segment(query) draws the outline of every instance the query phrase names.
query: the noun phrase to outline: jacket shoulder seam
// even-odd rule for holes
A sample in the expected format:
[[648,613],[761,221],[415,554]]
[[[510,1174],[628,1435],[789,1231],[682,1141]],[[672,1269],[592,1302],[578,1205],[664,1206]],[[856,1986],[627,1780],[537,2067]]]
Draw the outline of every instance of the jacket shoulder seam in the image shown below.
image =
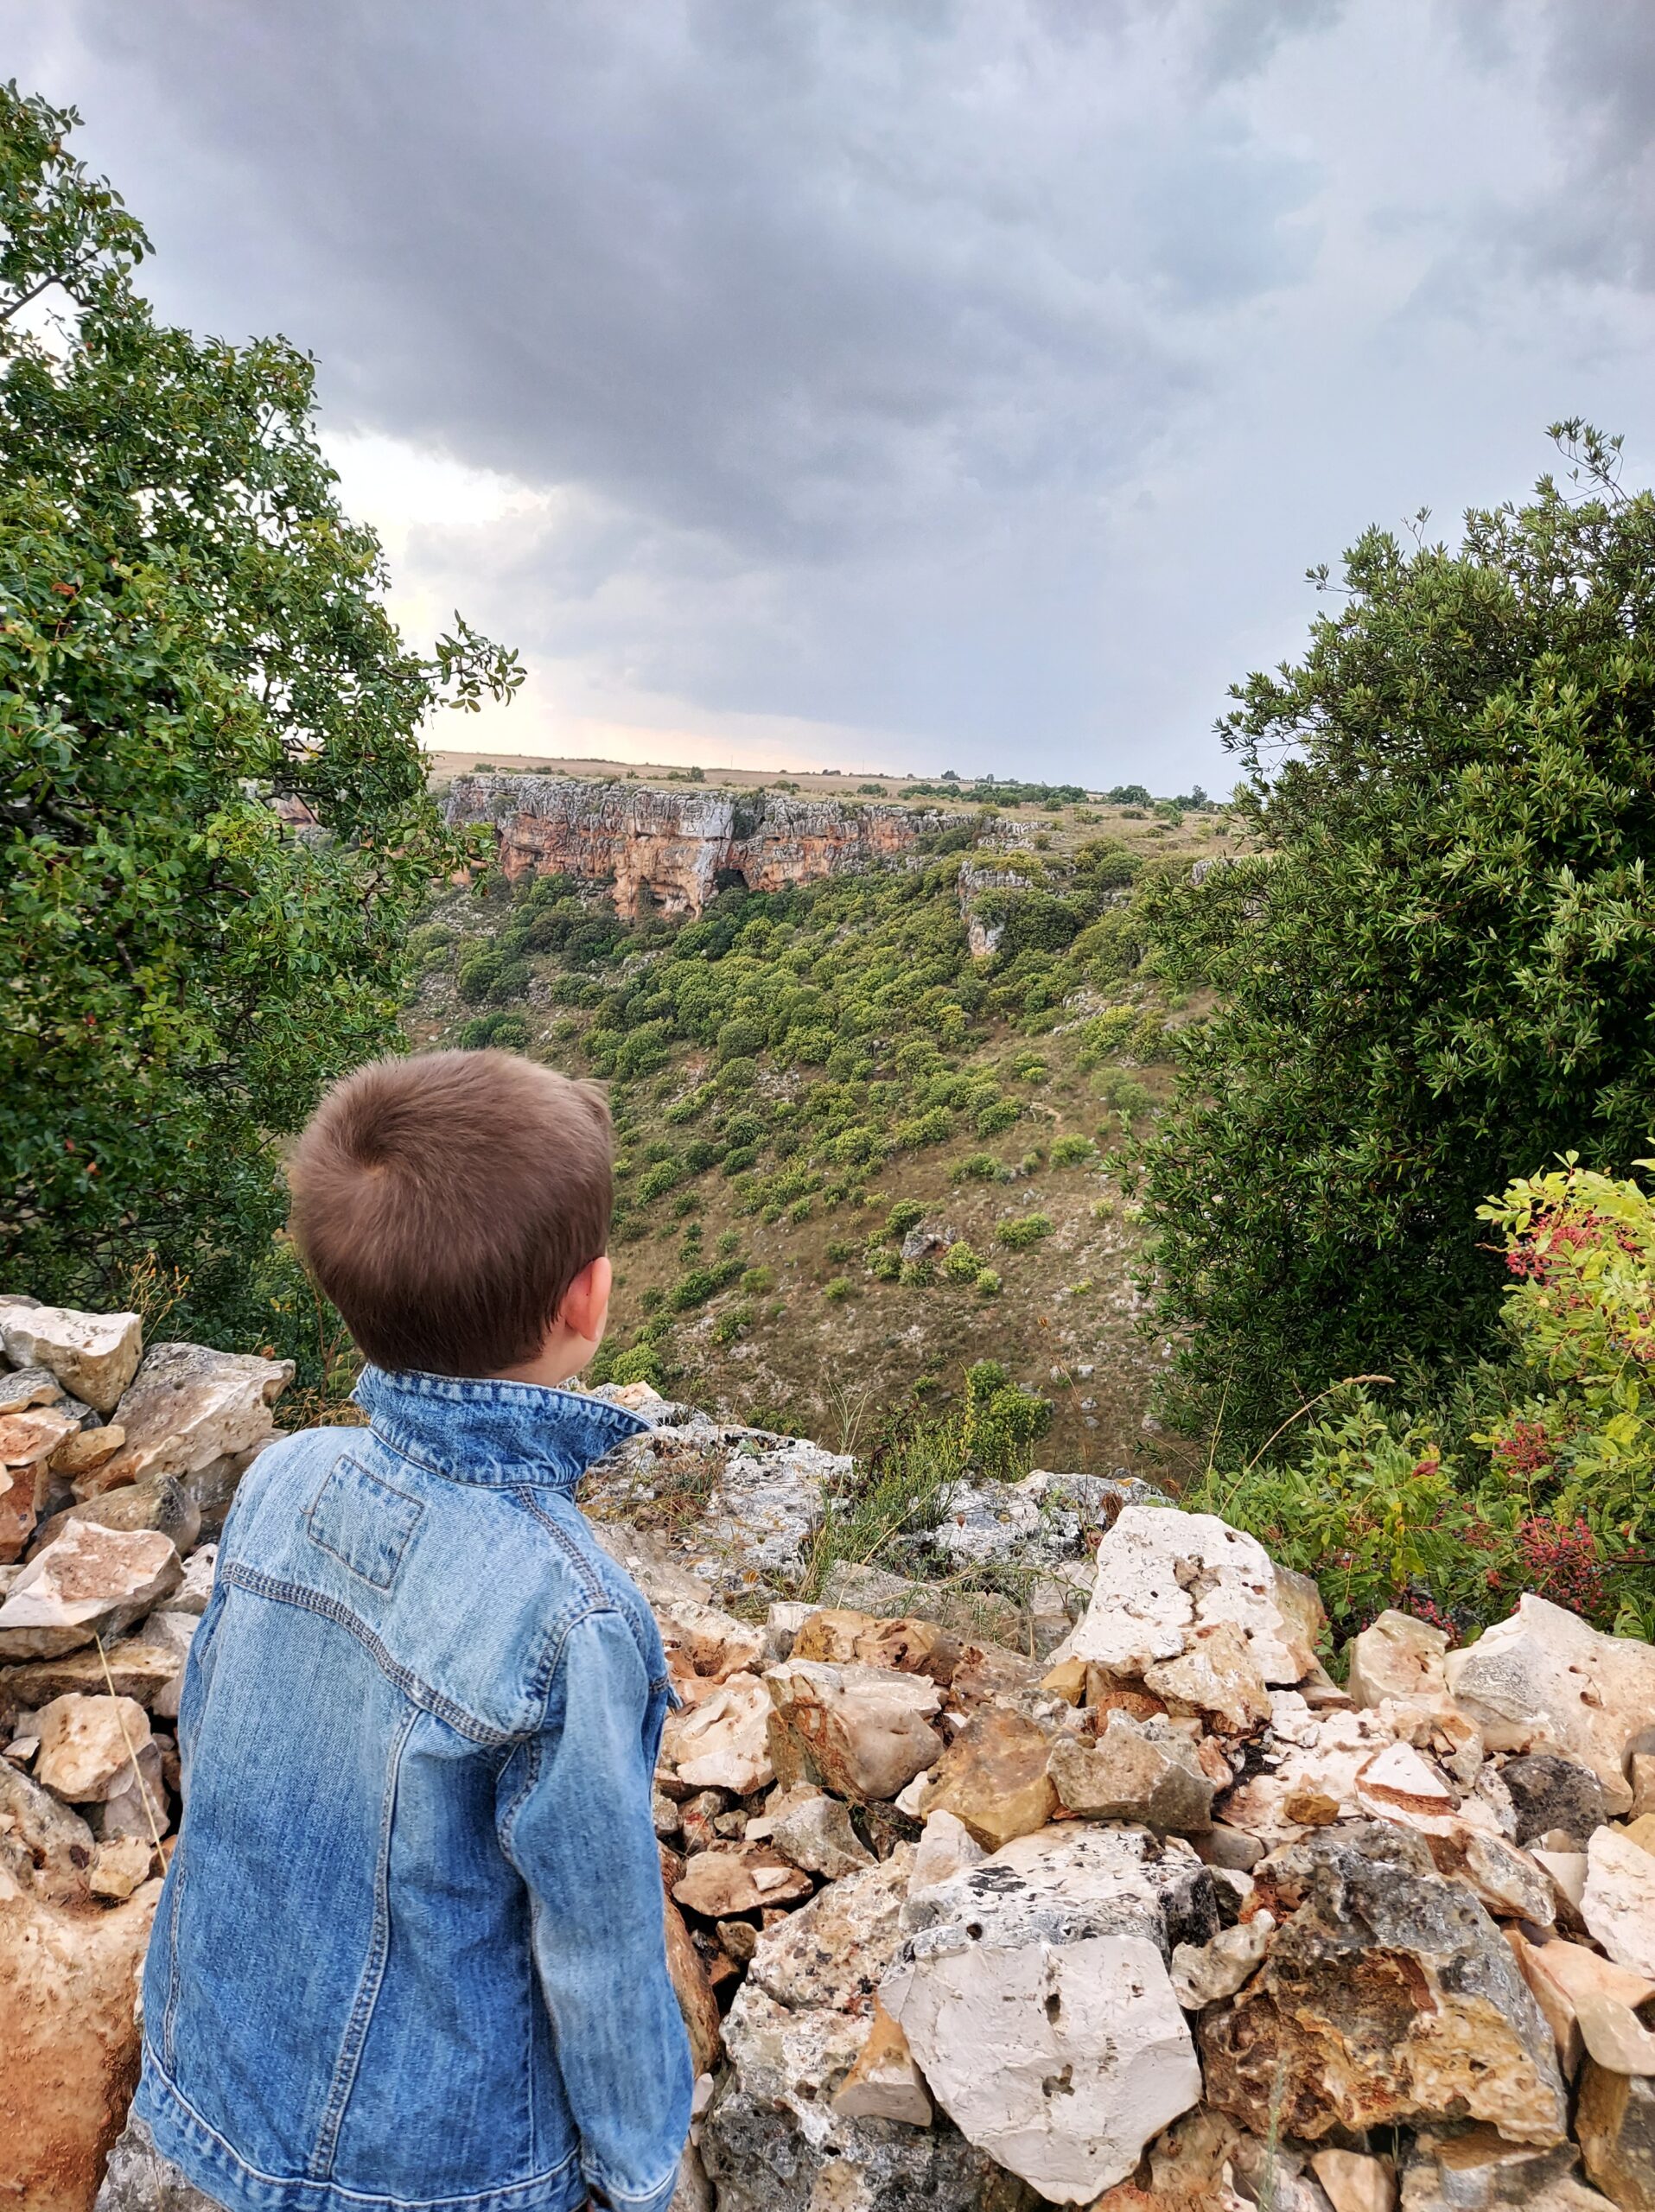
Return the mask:
[[325,1593],[275,1578],[234,1560],[220,1567],[222,1580],[254,1595],[294,1605],[328,1618],[350,1633],[365,1649],[385,1676],[413,1702],[459,1732],[481,1744],[503,1745],[514,1740],[518,1732],[500,1728],[484,1721],[403,1665],[370,1626],[346,1605]]

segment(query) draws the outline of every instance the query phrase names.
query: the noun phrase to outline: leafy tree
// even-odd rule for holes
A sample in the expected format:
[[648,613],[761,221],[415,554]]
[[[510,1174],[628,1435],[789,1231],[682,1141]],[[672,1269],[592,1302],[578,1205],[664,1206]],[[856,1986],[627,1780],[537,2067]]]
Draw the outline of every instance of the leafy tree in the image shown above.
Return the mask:
[[428,659],[408,650],[385,613],[378,542],[344,517],[312,429],[313,364],[281,339],[238,347],[159,324],[132,286],[149,241],[108,183],[91,177],[65,144],[76,118],[10,86],[0,90],[0,842],[8,907],[0,944],[0,1161],[10,1200],[0,1230],[0,1260],[10,1281],[41,1296],[109,1300],[140,1258],[191,1279],[192,1321],[242,1333],[262,1326],[256,1289],[283,1207],[272,1141],[302,1120],[326,1079],[394,1039],[409,922],[435,871],[453,857],[426,795],[417,729],[434,706],[507,697],[520,679],[514,660],[460,624]]
[[1251,772],[1240,798],[1258,856],[1143,889],[1144,919],[1169,980],[1216,984],[1223,1010],[1185,1035],[1176,1107],[1146,1148],[1144,1195],[1158,1269],[1161,1324],[1181,1334],[1181,1413],[1255,1442],[1330,1379],[1364,1370],[1441,1371],[1490,1344],[1501,1274],[1474,1227],[1479,1200],[1559,1150],[1621,1172],[1655,1142],[1655,909],[1646,874],[1655,830],[1655,501],[1618,483],[1618,443],[1572,422],[1551,433],[1574,465],[1565,485],[1543,477],[1531,504],[1469,514],[1458,550],[1370,531],[1345,558],[1343,609],[1317,620],[1301,662],[1246,681],[1220,731]]

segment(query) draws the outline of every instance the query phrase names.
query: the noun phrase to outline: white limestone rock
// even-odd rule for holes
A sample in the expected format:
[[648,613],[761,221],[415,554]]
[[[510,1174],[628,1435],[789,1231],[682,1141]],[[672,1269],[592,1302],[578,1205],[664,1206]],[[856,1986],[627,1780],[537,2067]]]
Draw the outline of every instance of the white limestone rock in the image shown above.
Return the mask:
[[1620,1829],[1606,1825],[1595,1831],[1588,1844],[1586,1876],[1579,1906],[1586,1928],[1615,1963],[1639,1974],[1655,1978],[1655,1856]]
[[1178,1658],[1188,1647],[1194,1630],[1229,1621],[1241,1630],[1266,1684],[1291,1685],[1314,1672],[1320,1608],[1300,1579],[1280,1573],[1258,1541],[1212,1516],[1185,1513],[1170,1508],[1136,1505],[1124,1508],[1098,1547],[1094,1596],[1065,1651],[1124,1677],[1139,1677],[1147,1666]]
[[675,1770],[679,1781],[697,1789],[725,1789],[742,1797],[768,1786],[775,1777],[766,1741],[771,1703],[763,1682],[751,1673],[735,1673],[693,1706],[670,1717],[663,1734],[662,1761]]
[[130,1312],[105,1315],[0,1300],[0,1332],[7,1356],[17,1368],[45,1367],[68,1392],[99,1414],[111,1414],[138,1367],[141,1346],[141,1317]]
[[1655,1709],[1655,1646],[1595,1632],[1575,1614],[1532,1594],[1525,1594],[1515,1613],[1488,1629],[1467,1649],[1449,1654],[1444,1665],[1450,1694],[1480,1729],[1490,1751],[1558,1753],[1591,1768],[1603,1786],[1605,1809],[1613,1815],[1629,1811],[1633,1796],[1623,1766],[1630,1746]]
[[943,1808],[927,1816],[923,1833],[914,1850],[913,1866],[909,1889],[910,1897],[938,1887],[983,1862],[989,1854],[955,1815]]
[[876,1863],[874,1855],[856,1834],[846,1804],[833,1796],[817,1793],[790,1807],[772,1822],[770,1839],[775,1849],[799,1869],[834,1881]]
[[270,1439],[275,1427],[270,1408],[293,1376],[294,1364],[176,1342],[152,1345],[114,1410],[127,1438],[119,1454],[77,1482],[77,1494],[88,1496],[147,1475],[184,1474],[205,1468],[225,1455],[242,1453]]
[[1385,1611],[1353,1640],[1346,1688],[1357,1707],[1372,1707],[1389,1699],[1437,1696],[1446,1688],[1444,1662],[1448,1640],[1444,1631],[1395,1609]]
[[59,1536],[24,1566],[0,1606],[0,1660],[50,1658],[92,1643],[95,1635],[107,1641],[152,1609],[178,1586],[182,1571],[171,1538],[156,1531],[121,1531],[84,1522],[70,1522]]
[[912,1899],[903,1916],[912,1932],[880,1986],[881,2000],[902,2029],[933,2097],[972,2142],[1052,2202],[1084,2204],[1131,2171],[1149,2140],[1201,2097],[1201,2071],[1167,1969],[1175,1943],[1208,1941],[1218,1925],[1211,1876],[1180,1838],[1161,1844],[1145,1830],[1073,1824],[1020,1837],[976,1868]]
[[902,1845],[888,1861],[830,1885],[802,1909],[760,1935],[751,1965],[723,2024],[729,2068],[702,2124],[701,2152],[722,2212],[978,2212],[999,2180],[991,2162],[944,2120],[926,2128],[837,2110],[834,2101],[863,2056],[874,2023],[875,1988],[902,1939],[898,1916],[912,1872],[912,1848]]

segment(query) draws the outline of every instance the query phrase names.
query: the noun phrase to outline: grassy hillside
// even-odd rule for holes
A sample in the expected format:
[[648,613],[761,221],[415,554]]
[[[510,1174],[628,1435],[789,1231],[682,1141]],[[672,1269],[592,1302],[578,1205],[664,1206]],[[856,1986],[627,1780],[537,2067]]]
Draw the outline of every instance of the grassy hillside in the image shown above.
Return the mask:
[[[918,865],[767,895],[724,893],[698,920],[619,924],[602,892],[555,878],[454,891],[434,906],[417,936],[423,975],[408,1023],[418,1043],[502,1044],[609,1084],[619,1138],[617,1298],[602,1372],[654,1380],[734,1415],[850,1446],[890,1407],[946,1402],[972,1363],[990,1357],[1053,1402],[1053,1431],[1036,1458],[1070,1468],[1104,1468],[1143,1459],[1154,1445],[1142,1426],[1155,1347],[1137,1332],[1134,1224],[1106,1155],[1165,1087],[1168,1033],[1198,1009],[1162,993],[1136,923],[1132,895],[1145,873],[1228,849],[1219,818],[1073,804],[1041,810],[1040,825],[1008,850],[1005,823],[963,808]],[[972,957],[958,884],[962,863],[1010,879],[971,894],[977,918],[1003,932],[991,957]]]

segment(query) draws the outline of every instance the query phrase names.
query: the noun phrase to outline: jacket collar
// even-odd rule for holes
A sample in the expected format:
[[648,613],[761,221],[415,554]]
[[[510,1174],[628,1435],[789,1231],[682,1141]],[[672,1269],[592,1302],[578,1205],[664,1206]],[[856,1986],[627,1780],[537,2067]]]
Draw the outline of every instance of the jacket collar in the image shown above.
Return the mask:
[[369,1365],[353,1395],[368,1415],[372,1430],[392,1449],[451,1479],[503,1487],[527,1483],[572,1489],[589,1467],[618,1445],[652,1426],[637,1414],[578,1391],[501,1380],[452,1377],[413,1371],[388,1372]]

